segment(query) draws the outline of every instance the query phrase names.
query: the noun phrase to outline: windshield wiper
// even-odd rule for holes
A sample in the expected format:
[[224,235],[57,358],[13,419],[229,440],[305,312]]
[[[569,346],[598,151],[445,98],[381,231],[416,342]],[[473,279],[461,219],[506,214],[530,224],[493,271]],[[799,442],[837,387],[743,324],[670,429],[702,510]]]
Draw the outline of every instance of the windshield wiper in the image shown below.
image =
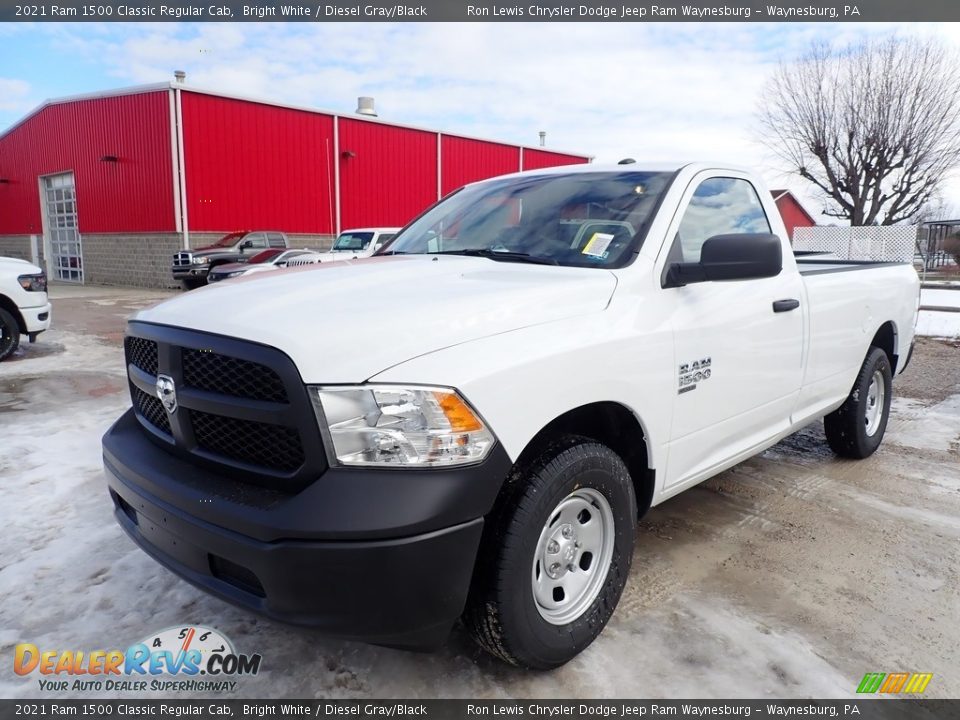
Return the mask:
[[403,255],[414,254],[406,251],[402,251],[397,250],[393,251],[378,252],[374,256],[386,256],[399,255]]
[[471,257],[483,257],[498,260],[546,265],[559,265],[558,261],[552,258],[532,255],[521,252],[493,250],[488,248],[469,248],[460,250],[444,251],[431,254],[442,255],[459,255]]

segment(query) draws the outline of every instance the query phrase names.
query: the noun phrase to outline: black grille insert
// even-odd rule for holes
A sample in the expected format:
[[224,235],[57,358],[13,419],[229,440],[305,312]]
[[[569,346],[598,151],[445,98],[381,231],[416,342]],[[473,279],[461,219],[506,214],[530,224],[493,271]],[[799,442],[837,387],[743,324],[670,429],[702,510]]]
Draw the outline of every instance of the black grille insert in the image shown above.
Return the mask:
[[[236,484],[256,485],[283,494],[298,492],[319,478],[327,469],[327,460],[314,409],[308,390],[291,358],[278,349],[258,343],[181,328],[130,321],[125,342],[132,402],[139,424],[164,450],[212,471],[236,488],[235,495],[254,491]],[[156,394],[156,374],[168,375],[176,386],[178,406],[174,414],[167,413]],[[205,482],[220,482],[211,475]]]
[[219,354],[215,352],[184,348],[182,352],[183,376],[186,385],[198,389],[242,398],[283,403],[288,403],[287,392],[281,379],[275,371],[268,367],[251,361]]
[[288,472],[299,468],[305,460],[299,433],[293,428],[205,413],[196,410],[191,412],[194,434],[198,446],[205,451],[264,468]]
[[139,414],[154,427],[168,435],[172,435],[168,414],[161,403],[157,398],[146,393],[135,387],[133,389],[136,408]]
[[149,374],[156,376],[158,372],[158,347],[155,341],[143,338],[128,335],[125,339],[125,350],[127,362]]

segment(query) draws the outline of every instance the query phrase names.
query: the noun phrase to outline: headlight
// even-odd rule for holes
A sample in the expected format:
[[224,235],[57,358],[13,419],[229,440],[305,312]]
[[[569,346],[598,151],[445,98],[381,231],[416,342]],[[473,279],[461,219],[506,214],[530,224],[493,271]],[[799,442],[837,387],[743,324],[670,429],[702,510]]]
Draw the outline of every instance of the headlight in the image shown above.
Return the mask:
[[18,281],[21,287],[27,291],[34,291],[39,292],[47,290],[47,280],[44,273],[23,275],[18,277]]
[[207,264],[211,261],[209,256],[201,256],[199,257],[194,257],[193,262],[197,264]]
[[370,385],[349,387],[312,387],[320,422],[327,426],[337,460],[344,465],[396,465],[425,467],[458,465],[477,462],[485,458],[494,443],[493,435],[478,416],[454,390],[447,388],[383,386]]

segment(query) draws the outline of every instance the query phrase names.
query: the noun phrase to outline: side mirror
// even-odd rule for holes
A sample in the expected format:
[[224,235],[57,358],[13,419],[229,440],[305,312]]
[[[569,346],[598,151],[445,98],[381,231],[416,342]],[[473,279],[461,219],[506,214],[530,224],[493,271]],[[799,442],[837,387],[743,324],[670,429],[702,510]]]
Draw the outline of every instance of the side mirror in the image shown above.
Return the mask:
[[251,240],[245,240],[240,244],[239,248],[241,252],[252,247],[253,243]]
[[379,242],[374,245],[373,252],[378,252],[383,245],[383,243],[382,242]]
[[712,281],[757,279],[776,276],[782,271],[782,247],[780,238],[772,234],[745,234],[715,235],[705,241],[701,249],[701,260],[696,263],[673,263],[668,267],[663,287],[679,287],[689,284]]

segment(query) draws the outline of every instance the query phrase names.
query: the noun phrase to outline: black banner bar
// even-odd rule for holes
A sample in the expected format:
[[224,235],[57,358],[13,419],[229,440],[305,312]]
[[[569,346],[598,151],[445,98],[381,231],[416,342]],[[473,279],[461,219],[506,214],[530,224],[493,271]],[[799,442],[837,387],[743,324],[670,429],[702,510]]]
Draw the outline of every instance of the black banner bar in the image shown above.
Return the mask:
[[68,717],[105,718],[378,718],[429,718],[433,720],[473,720],[477,718],[523,718],[527,720],[541,720],[633,718],[834,718],[928,720],[957,717],[960,712],[960,700],[873,699],[829,700],[696,700],[674,701],[621,699],[617,700],[535,700],[525,699],[494,701],[450,700],[231,700],[208,699],[204,700],[67,700],[43,699],[39,700],[0,700],[0,719]]
[[62,0],[55,2],[40,1],[0,0],[0,22],[169,22],[184,21],[209,22],[368,22],[372,21],[421,22],[477,21],[484,22],[777,22],[943,22],[960,21],[960,3],[956,0],[924,0],[920,3],[900,0],[848,0],[844,2],[809,0],[726,1],[720,0],[662,0],[656,3],[625,0],[602,2],[595,0],[545,0],[541,2],[472,0],[412,0],[408,2],[339,0],[264,0],[204,2],[197,0]]

